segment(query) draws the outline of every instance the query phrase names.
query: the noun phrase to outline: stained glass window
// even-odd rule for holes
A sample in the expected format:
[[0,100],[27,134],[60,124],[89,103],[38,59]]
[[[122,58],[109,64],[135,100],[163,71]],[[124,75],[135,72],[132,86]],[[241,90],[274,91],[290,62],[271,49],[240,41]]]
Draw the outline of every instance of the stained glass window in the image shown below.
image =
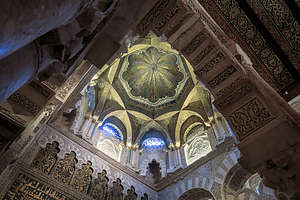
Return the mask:
[[123,139],[123,137],[116,128],[109,124],[105,124],[101,126],[100,125],[100,130],[102,130],[105,135],[108,136],[116,138],[122,141]]
[[161,138],[151,137],[146,139],[145,139],[142,144],[142,147],[149,148],[163,148],[165,145],[164,139],[163,141]]

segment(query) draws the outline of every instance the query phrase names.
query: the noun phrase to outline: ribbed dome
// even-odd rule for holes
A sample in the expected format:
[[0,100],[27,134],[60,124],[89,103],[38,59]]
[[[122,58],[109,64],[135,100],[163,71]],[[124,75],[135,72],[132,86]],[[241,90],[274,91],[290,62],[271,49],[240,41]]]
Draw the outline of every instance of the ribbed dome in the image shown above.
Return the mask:
[[164,100],[169,99],[174,99],[178,94],[178,86],[182,83],[184,79],[184,75],[183,70],[180,66],[179,61],[180,57],[178,55],[153,47],[149,47],[144,49],[136,51],[133,53],[127,56],[126,60],[127,64],[124,69],[121,75],[124,85],[134,97],[141,101],[146,102],[153,104],[157,104]]
[[92,115],[101,125],[110,124],[114,124],[120,131],[124,138],[123,142],[129,146],[138,147],[144,139],[143,136],[151,130],[155,130],[161,133],[165,136],[167,146],[178,147],[184,143],[187,134],[193,126],[201,124],[203,127],[210,126],[213,111],[211,105],[210,95],[197,81],[190,65],[180,53],[171,47],[171,45],[153,34],[149,34],[146,38],[139,38],[128,48],[128,52],[124,53],[110,65],[104,66],[92,80],[89,87],[92,92],[94,99]]

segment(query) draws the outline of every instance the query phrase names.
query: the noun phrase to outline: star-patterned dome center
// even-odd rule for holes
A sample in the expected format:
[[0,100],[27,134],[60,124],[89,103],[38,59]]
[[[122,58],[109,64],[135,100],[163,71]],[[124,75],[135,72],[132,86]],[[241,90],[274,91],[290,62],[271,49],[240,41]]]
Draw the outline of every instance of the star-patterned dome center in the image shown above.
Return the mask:
[[125,57],[123,66],[120,74],[120,78],[123,86],[127,91],[130,97],[138,101],[155,106],[176,99],[181,89],[181,85],[185,83],[186,79],[186,73],[182,65],[181,59],[178,54],[173,53],[154,47],[149,47],[134,52]]

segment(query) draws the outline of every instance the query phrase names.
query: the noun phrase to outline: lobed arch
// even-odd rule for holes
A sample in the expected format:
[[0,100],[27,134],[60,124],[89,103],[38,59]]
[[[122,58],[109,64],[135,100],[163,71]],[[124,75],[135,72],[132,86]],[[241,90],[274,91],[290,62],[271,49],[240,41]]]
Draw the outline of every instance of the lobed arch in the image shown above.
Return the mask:
[[204,189],[200,188],[195,188],[191,189],[182,194],[177,200],[215,200],[215,199],[211,192],[208,191]]

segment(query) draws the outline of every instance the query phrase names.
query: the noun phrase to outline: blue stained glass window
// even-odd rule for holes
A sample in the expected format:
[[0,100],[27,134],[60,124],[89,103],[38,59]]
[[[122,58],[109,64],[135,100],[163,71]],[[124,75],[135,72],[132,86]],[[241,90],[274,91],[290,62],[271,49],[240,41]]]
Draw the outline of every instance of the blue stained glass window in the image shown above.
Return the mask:
[[113,137],[118,139],[122,141],[123,139],[123,137],[116,128],[115,128],[111,125],[105,124],[103,125],[99,128],[103,131],[105,135]]
[[142,144],[143,147],[148,148],[163,148],[165,145],[165,143],[163,139],[154,137],[150,137],[146,139],[145,139]]

